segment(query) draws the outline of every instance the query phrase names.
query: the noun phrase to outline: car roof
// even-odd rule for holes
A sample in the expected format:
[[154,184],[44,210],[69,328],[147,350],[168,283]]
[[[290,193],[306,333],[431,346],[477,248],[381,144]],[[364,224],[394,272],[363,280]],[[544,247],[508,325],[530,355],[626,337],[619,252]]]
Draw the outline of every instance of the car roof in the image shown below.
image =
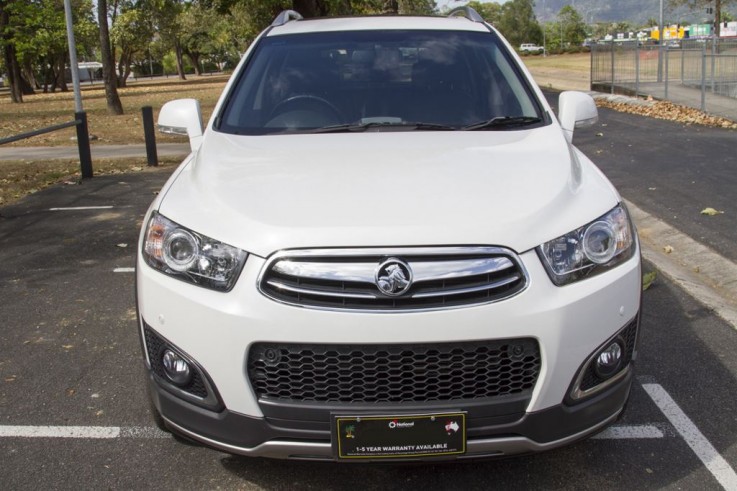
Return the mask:
[[287,22],[280,26],[276,26],[268,32],[267,37],[303,33],[374,30],[447,30],[481,32],[489,32],[488,28],[484,23],[471,21],[463,17],[423,17],[401,16],[367,16],[363,17],[349,17],[315,18]]

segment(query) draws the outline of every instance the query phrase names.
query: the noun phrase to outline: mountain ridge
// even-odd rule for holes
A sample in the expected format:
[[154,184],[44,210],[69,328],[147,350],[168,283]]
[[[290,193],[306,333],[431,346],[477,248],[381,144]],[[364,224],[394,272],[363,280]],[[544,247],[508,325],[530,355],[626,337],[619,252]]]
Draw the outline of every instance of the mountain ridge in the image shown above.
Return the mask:
[[[534,10],[539,22],[549,22],[557,20],[557,14],[565,5],[571,5],[578,11],[585,23],[590,24],[598,22],[618,22],[625,21],[638,25],[644,24],[650,19],[659,19],[659,2],[655,1],[647,2],[640,0],[619,0],[615,1],[607,0],[536,0]],[[691,9],[687,7],[672,8],[667,5],[668,1],[664,1],[664,20],[665,24],[682,22],[697,23],[710,22],[714,17],[705,13],[704,9]],[[734,15],[735,5],[730,5],[722,10],[728,11]]]

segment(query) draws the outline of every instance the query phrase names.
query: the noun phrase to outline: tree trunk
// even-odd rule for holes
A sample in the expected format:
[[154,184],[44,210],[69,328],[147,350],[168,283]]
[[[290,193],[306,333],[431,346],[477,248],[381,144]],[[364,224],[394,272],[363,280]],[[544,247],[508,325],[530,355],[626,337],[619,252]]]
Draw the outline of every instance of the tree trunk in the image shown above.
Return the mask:
[[0,31],[5,32],[4,39],[3,58],[7,72],[10,89],[11,99],[13,103],[23,103],[23,96],[21,84],[22,79],[16,53],[14,44],[10,33],[6,32],[4,27],[8,25],[10,18],[8,13],[5,9],[5,2],[0,2]]
[[127,86],[127,77],[130,72],[129,68],[130,62],[130,54],[127,49],[123,49],[120,58],[118,62],[117,75],[117,86],[120,88]]
[[103,76],[108,112],[118,115],[123,114],[123,108],[117,90],[117,83],[115,71],[115,62],[113,58],[111,49],[107,15],[107,0],[98,0],[98,21],[100,33],[101,55],[103,67]]
[[[66,80],[66,54],[62,54],[57,57],[57,67],[58,86],[63,93],[68,91]],[[75,68],[70,67],[70,70]]]
[[720,37],[721,29],[721,0],[715,0],[715,6],[714,10],[715,18],[715,35],[718,39]]
[[181,80],[187,80],[184,72],[183,53],[183,49],[178,39],[175,43],[175,50],[177,70],[178,75]]
[[26,61],[21,69],[21,75],[29,84],[34,91],[40,89],[41,87],[38,81],[34,72],[33,66],[30,61]]
[[200,65],[200,60],[201,56],[200,53],[187,52],[186,54],[190,59],[193,65],[195,71],[195,75],[197,76],[201,76],[202,75],[202,71]]

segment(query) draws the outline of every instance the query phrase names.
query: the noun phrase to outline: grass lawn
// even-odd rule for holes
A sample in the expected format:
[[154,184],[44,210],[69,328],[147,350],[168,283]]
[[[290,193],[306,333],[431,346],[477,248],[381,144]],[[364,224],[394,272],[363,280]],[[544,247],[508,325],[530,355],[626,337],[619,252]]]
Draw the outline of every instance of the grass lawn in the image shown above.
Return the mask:
[[552,88],[562,90],[579,90],[586,91],[590,90],[590,72],[591,62],[589,53],[553,55],[543,56],[539,55],[522,57],[525,64],[532,74],[538,85],[543,88]]
[[[91,144],[131,144],[144,142],[143,129],[141,118],[141,107],[149,105],[154,108],[154,121],[160,108],[167,101],[180,98],[195,98],[200,100],[204,120],[207,121],[228,78],[224,75],[190,77],[185,82],[174,78],[135,81],[119,91],[125,114],[118,116],[108,115],[102,82],[97,82],[93,85],[82,84],[82,103],[88,117],[90,134],[98,137]],[[26,96],[23,104],[12,104],[8,94],[0,95],[0,137],[5,137],[73,120],[74,98],[70,83],[70,91]],[[72,139],[76,134],[74,127],[39,136],[11,144],[15,146],[43,146],[76,145]],[[181,138],[157,134],[157,141],[183,142]]]

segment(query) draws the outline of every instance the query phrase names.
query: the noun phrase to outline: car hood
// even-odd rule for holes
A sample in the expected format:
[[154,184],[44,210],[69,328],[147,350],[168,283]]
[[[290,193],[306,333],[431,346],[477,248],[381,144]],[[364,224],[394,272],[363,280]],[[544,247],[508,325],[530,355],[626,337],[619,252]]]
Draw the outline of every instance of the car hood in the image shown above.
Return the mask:
[[496,245],[522,252],[574,229],[602,215],[619,201],[616,192],[594,165],[567,143],[555,123],[542,128],[514,131],[436,132],[371,132],[352,134],[237,136],[209,131],[198,151],[164,192],[159,207],[161,213],[186,227],[263,257],[286,248],[446,245]]

